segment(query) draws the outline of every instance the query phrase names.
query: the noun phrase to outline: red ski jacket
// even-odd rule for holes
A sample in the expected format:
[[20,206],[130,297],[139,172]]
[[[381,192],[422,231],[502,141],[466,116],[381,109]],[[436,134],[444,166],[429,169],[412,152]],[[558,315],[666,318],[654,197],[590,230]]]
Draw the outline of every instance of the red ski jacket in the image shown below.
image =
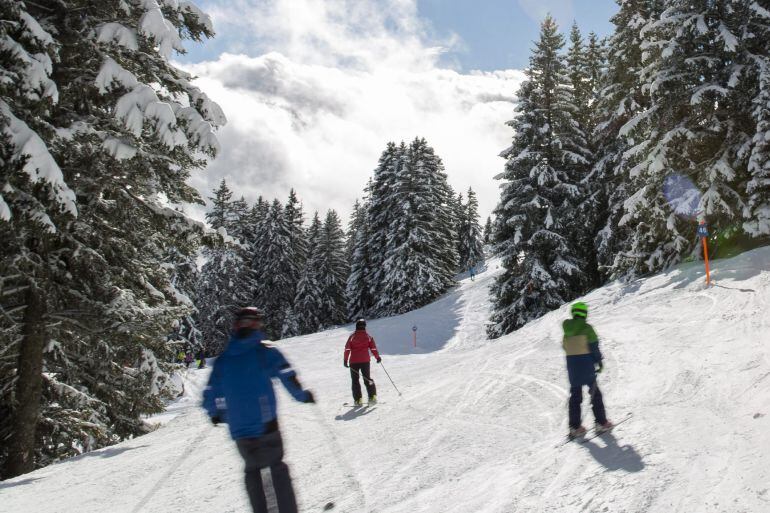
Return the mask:
[[352,364],[357,363],[366,363],[370,362],[369,350],[374,356],[376,360],[380,357],[374,340],[365,330],[356,330],[349,338],[346,344],[344,354],[344,362]]

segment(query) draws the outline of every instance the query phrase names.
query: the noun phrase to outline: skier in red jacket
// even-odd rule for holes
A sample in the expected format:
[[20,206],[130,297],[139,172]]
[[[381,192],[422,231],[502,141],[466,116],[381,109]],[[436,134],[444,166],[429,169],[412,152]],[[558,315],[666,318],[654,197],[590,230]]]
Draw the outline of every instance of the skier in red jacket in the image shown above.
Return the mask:
[[370,376],[370,351],[378,363],[382,362],[374,340],[366,331],[366,321],[360,318],[356,323],[356,331],[349,337],[345,347],[343,364],[347,368],[349,366],[352,383],[352,390],[354,402],[356,406],[362,405],[362,394],[359,379],[359,374],[363,374],[363,379],[367,392],[369,404],[375,404],[377,400],[375,383]]

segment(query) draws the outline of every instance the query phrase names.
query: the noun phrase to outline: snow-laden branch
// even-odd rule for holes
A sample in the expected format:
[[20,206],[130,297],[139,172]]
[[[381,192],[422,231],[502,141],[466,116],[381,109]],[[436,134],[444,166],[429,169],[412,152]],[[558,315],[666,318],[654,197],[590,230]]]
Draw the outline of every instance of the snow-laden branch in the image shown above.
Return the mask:
[[55,197],[62,207],[72,215],[77,216],[76,199],[74,193],[65,182],[61,169],[49,152],[47,146],[39,136],[22,121],[14,116],[8,104],[0,99],[0,115],[5,118],[7,123],[3,128],[3,132],[9,137],[14,148],[14,158],[21,159],[26,158],[23,168],[33,182],[45,181],[51,185]]

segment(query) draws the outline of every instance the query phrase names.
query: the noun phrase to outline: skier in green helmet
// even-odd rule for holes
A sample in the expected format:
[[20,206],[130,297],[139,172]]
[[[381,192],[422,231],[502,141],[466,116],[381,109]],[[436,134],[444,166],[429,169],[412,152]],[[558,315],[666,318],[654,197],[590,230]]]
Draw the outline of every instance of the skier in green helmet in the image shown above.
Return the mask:
[[566,353],[567,367],[570,384],[569,415],[569,438],[573,439],[582,436],[586,433],[586,428],[582,426],[581,418],[582,388],[588,385],[594,417],[596,424],[596,432],[600,433],[612,430],[613,424],[607,419],[602,394],[597,385],[596,377],[603,369],[603,358],[599,348],[598,338],[592,326],[587,322],[588,306],[582,302],[577,302],[571,306],[572,318],[563,321],[563,346]]

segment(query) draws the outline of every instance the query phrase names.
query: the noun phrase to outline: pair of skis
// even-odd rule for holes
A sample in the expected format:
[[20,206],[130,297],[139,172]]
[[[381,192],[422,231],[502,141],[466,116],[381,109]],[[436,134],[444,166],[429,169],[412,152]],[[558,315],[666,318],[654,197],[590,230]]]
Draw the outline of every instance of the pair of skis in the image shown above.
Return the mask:
[[343,403],[343,406],[347,407],[358,408],[368,408],[366,407],[372,408],[385,403],[378,401],[374,403],[363,403],[359,405],[357,405],[353,403]]
[[619,425],[629,420],[634,415],[630,413],[615,423],[611,429],[599,432],[595,428],[588,432],[584,435],[579,437],[571,438],[567,436],[566,440],[558,444],[557,447],[561,447],[571,442],[577,442],[583,444],[589,441],[608,433],[610,433]]

